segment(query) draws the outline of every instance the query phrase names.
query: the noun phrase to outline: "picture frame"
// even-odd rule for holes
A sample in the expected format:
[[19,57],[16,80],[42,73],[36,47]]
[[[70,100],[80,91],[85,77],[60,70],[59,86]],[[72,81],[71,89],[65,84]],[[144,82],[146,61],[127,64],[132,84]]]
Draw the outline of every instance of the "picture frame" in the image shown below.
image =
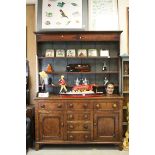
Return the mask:
[[97,53],[97,49],[88,49],[88,57],[97,57],[98,56]]
[[119,26],[118,7],[118,0],[100,0],[88,0],[89,11],[88,16],[89,20],[88,29],[91,30],[103,30],[110,31],[119,30]]
[[78,30],[76,31],[84,30],[88,29],[88,0],[63,0],[62,2],[54,0],[38,0],[37,5],[37,31],[56,31],[61,30],[65,31]]
[[54,57],[54,49],[47,49],[45,52],[45,57]]
[[109,51],[109,50],[104,49],[106,50],[100,49],[100,57],[105,57],[110,58]]
[[57,49],[56,52],[56,57],[65,57],[65,50],[63,49]]
[[77,54],[78,57],[87,57],[87,50],[85,49],[78,49]]
[[66,53],[66,57],[75,57],[76,56],[76,52],[75,49],[67,49]]

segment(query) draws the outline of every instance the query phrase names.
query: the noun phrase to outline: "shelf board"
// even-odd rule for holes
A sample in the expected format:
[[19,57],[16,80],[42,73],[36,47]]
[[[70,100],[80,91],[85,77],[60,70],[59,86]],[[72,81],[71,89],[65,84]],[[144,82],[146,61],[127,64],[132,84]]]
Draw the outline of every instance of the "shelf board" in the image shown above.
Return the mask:
[[103,71],[101,72],[57,72],[47,73],[50,74],[117,74],[120,72],[118,71]]
[[38,57],[38,59],[116,59],[120,57],[118,56],[113,56],[109,58],[107,57]]
[[128,94],[130,92],[128,91],[123,91],[123,94]]

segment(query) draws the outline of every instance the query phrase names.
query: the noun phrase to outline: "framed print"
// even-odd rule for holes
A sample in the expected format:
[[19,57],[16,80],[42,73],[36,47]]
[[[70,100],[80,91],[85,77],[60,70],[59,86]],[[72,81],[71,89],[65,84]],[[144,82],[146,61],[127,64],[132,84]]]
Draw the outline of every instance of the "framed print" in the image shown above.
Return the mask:
[[54,57],[54,49],[47,49],[45,53],[45,57]]
[[87,57],[87,50],[85,49],[78,49],[77,54],[78,57]]
[[110,58],[109,51],[110,50],[105,50],[101,49],[100,52],[100,56],[102,57],[106,57]]
[[75,49],[67,49],[66,53],[66,57],[75,57],[76,55]]
[[88,49],[88,57],[97,57],[97,49]]
[[56,52],[56,57],[65,57],[65,50],[63,49],[57,49]]
[[118,15],[118,0],[88,0],[89,14],[89,30],[119,30]]
[[38,0],[37,9],[38,7],[37,18],[37,27],[38,31],[49,31],[68,30],[83,30],[87,29],[87,25],[88,18],[87,20],[88,12],[88,7],[87,9],[88,4],[87,0],[65,0],[61,1],[55,0]]

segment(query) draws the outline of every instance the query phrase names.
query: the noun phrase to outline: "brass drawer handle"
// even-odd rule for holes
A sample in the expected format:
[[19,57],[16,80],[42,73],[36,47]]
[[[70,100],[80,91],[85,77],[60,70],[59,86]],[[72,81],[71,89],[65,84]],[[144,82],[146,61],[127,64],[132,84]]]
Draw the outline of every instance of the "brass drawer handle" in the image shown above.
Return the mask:
[[74,138],[73,135],[70,135],[69,138],[71,140],[75,139]]
[[84,129],[88,129],[88,125],[86,124],[84,124],[83,127]]
[[95,121],[94,124],[95,127],[97,125]]
[[87,135],[85,135],[84,138],[87,139],[90,137]]
[[114,103],[113,106],[113,108],[116,108],[117,106],[118,105]]
[[70,108],[73,108],[73,104],[71,102],[69,105]]
[[74,127],[71,123],[69,126],[70,129],[73,129]]
[[71,113],[68,117],[69,119],[73,119],[73,115]]
[[100,104],[96,104],[96,108],[100,108]]
[[64,125],[64,123],[62,121],[61,124],[62,128]]
[[62,108],[62,104],[59,103],[57,106],[58,108]]
[[88,106],[88,104],[86,103],[82,106],[85,108],[89,107]]
[[45,105],[41,105],[41,108],[44,109],[45,109]]
[[84,116],[85,119],[88,119],[88,115],[86,113]]

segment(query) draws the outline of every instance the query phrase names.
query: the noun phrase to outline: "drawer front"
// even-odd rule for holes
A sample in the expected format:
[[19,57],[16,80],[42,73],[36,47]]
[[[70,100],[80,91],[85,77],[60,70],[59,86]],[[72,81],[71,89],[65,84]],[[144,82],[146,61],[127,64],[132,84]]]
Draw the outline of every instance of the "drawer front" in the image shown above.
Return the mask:
[[91,120],[91,116],[92,116],[90,112],[83,112],[79,113],[67,112],[67,121],[84,121],[82,120],[86,121],[90,121]]
[[67,130],[70,131],[90,131],[91,129],[91,124],[86,122],[79,123],[75,122],[77,123],[69,122],[71,123],[67,123]]
[[71,101],[73,102],[68,102],[67,105],[67,110],[74,110],[81,109],[82,110],[93,109],[93,104],[89,101],[81,101],[83,102]]
[[67,136],[67,140],[70,141],[90,141],[91,139],[91,134],[89,133],[68,133]]
[[119,110],[120,109],[120,105],[119,102],[115,101],[116,102],[112,101],[114,102],[98,102],[94,103],[94,109],[97,110]]
[[39,110],[45,110],[49,111],[54,110],[64,110],[64,103],[63,103],[59,101],[57,102],[39,102],[38,105]]

